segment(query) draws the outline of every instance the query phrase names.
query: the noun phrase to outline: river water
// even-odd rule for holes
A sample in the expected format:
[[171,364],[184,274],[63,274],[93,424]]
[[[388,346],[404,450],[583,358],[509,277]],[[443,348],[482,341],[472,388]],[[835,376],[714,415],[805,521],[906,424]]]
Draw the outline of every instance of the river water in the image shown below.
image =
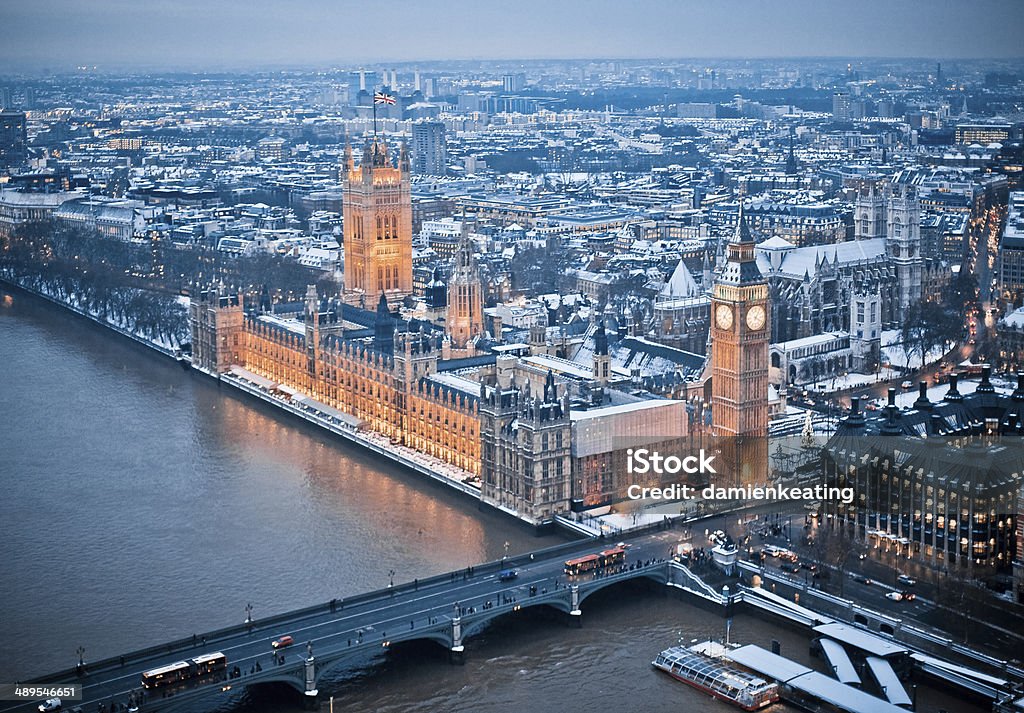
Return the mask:
[[[0,653],[0,681],[21,680],[75,664],[79,645],[91,660],[243,621],[250,603],[254,618],[386,586],[392,569],[398,582],[500,557],[554,543],[445,489],[265,407],[35,297],[0,290],[0,537],[0,636],[9,644]],[[718,615],[634,585],[596,595],[584,605],[584,627],[571,630],[559,619],[529,610],[500,621],[468,644],[466,665],[450,666],[441,648],[428,643],[405,645],[326,681],[323,707],[332,693],[336,711],[460,711],[479,713],[515,710],[722,711],[734,710],[650,668],[657,651],[678,641],[722,636],[724,623]],[[749,616],[735,618],[733,639],[764,645],[779,639],[785,654],[808,663],[806,637]],[[246,713],[301,710],[297,694],[283,687],[251,690],[234,710]],[[919,710],[979,711],[922,688]]]

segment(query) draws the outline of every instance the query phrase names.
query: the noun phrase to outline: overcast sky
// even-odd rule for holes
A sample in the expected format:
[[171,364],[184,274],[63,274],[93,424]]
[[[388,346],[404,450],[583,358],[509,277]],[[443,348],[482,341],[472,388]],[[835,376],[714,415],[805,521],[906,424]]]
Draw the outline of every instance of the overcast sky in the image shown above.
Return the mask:
[[1024,0],[497,0],[173,0],[0,0],[0,68],[62,68],[83,64],[112,68],[129,66],[201,68],[356,64],[383,61],[480,58],[701,57],[1018,57],[1024,54]]

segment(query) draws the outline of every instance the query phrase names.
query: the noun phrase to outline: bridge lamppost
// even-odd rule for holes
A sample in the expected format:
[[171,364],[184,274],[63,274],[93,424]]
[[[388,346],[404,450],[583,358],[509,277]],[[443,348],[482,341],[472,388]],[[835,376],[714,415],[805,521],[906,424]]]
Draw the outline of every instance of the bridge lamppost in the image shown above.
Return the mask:
[[394,577],[396,573],[394,569],[390,569],[388,575],[389,573],[389,588],[394,586]]
[[85,649],[83,646],[79,646],[76,651],[79,659],[77,666],[78,672],[80,675],[84,669],[84,657]]
[[504,544],[504,551],[503,560],[507,559],[510,546],[510,545],[509,541],[505,541]]
[[247,603],[245,609],[247,616],[246,615],[245,625],[251,629],[253,623],[252,616],[253,607],[251,603]]

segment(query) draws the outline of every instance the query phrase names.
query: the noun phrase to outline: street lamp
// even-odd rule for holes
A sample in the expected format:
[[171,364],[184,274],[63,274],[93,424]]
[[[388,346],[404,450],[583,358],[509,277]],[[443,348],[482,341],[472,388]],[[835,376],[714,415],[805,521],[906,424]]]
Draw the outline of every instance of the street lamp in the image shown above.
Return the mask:
[[252,616],[253,607],[251,603],[247,603],[245,608],[246,614],[246,618],[245,622],[246,626],[251,628],[253,622],[251,614]]
[[83,646],[79,646],[76,651],[79,658],[78,666],[79,672],[84,668],[84,657],[85,649]]
[[396,573],[394,569],[390,569],[388,575],[389,573],[389,588],[394,586],[394,577]]
[[503,560],[507,559],[510,546],[510,542],[506,541],[504,543],[504,551]]

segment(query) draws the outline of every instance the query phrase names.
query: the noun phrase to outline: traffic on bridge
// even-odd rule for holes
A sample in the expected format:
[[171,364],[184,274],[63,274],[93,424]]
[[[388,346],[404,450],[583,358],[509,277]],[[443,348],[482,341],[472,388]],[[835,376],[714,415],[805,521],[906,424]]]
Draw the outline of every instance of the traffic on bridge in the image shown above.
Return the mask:
[[[399,642],[420,639],[432,640],[447,648],[454,664],[462,662],[463,640],[483,630],[491,620],[527,607],[544,605],[563,612],[569,621],[580,625],[582,600],[608,585],[643,576],[665,584],[668,577],[667,559],[678,534],[670,531],[668,521],[652,531],[630,535],[617,544],[596,539],[570,543],[420,580],[402,583],[352,598],[341,599],[261,620],[250,615],[244,625],[193,636],[41,677],[35,683],[79,683],[82,687],[81,701],[61,703],[65,709],[110,713],[135,710],[163,710],[198,699],[221,698],[211,704],[222,704],[246,686],[275,682],[288,684],[305,695],[309,705],[315,705],[318,682],[322,675],[373,649],[387,648]],[[0,713],[19,713],[37,710],[40,702],[0,703]]]

